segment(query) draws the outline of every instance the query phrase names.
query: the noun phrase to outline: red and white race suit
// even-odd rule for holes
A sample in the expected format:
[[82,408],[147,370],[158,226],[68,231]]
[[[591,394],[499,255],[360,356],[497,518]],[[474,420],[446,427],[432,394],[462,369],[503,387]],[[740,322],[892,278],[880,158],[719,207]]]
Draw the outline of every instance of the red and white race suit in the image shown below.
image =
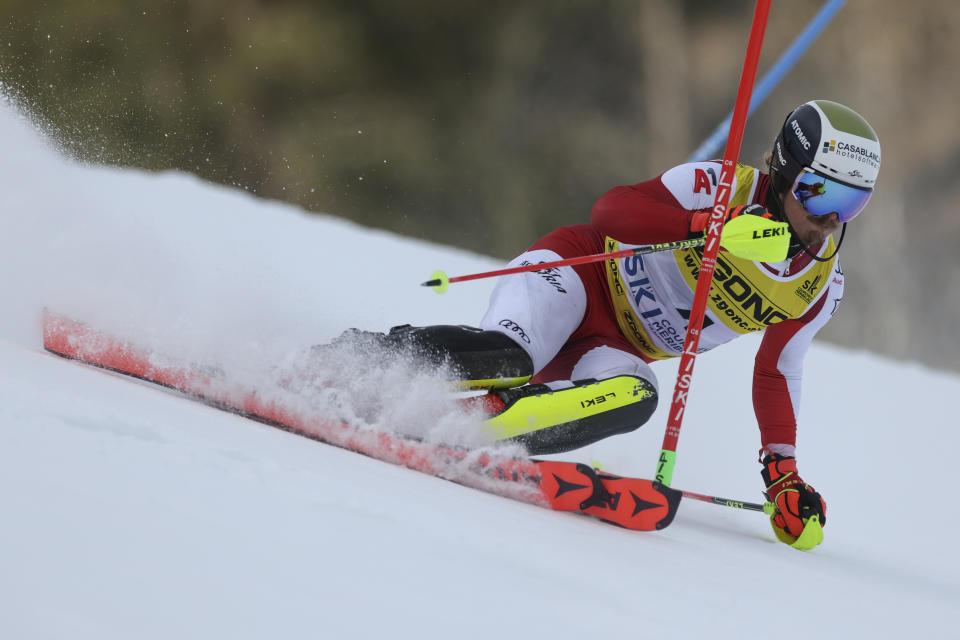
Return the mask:
[[[531,355],[536,373],[533,382],[609,377],[622,374],[637,375],[657,384],[649,363],[681,354],[700,264],[700,250],[679,250],[571,267],[563,267],[505,277],[497,285],[480,327],[505,332]],[[763,445],[788,456],[794,453],[803,359],[814,335],[835,312],[843,294],[844,275],[836,258],[819,263],[802,251],[781,263],[759,263],[721,252],[711,287],[699,348],[702,353],[747,333],[764,332],[753,374],[753,402]],[[692,214],[713,208],[720,165],[717,161],[682,164],[647,182],[611,189],[594,206],[590,223],[561,228],[546,236],[510,263],[511,267],[688,238]],[[766,202],[769,178],[754,168],[742,165],[737,168],[730,206]],[[835,254],[832,238],[817,250],[820,257]]]

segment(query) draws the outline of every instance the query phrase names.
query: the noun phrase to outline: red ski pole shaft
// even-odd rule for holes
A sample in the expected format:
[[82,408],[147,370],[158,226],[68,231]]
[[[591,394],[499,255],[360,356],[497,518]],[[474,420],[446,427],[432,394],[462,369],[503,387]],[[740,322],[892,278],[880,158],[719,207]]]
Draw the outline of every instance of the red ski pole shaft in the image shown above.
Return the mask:
[[563,266],[571,266],[638,255],[692,248],[705,244],[705,237],[697,238],[625,249],[616,252],[593,254],[554,261],[520,266],[448,278],[442,271],[435,272],[432,279],[425,282],[420,285],[444,290],[449,283],[459,282],[555,268]]
[[714,207],[708,220],[706,238],[688,326],[661,452],[659,457],[655,480],[669,487],[672,477],[682,420],[692,383],[692,375],[708,298],[720,245],[720,238],[730,198],[735,174],[736,161],[739,153],[770,6],[772,0],[758,0],[755,10],[728,139],[724,154]]

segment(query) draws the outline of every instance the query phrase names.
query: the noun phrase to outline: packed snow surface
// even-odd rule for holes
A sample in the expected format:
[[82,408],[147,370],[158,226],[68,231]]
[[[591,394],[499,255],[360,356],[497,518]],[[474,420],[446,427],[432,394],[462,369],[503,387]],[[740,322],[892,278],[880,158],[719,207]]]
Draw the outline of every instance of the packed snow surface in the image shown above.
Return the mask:
[[[444,297],[417,285],[439,267],[454,275],[497,267],[498,260],[365,228],[204,183],[193,177],[81,166],[67,161],[9,105],[0,109],[2,140],[0,334],[0,637],[7,638],[580,638],[848,638],[957,637],[955,614],[960,597],[960,553],[955,540],[960,518],[950,496],[956,480],[952,456],[960,446],[953,401],[960,395],[959,377],[828,345],[816,345],[808,355],[801,412],[799,469],[829,502],[824,544],[805,554],[776,542],[763,515],[685,500],[672,526],[658,533],[639,533],[501,498],[334,448],[209,408],[166,391],[48,355],[41,350],[39,315],[45,306],[174,357],[225,364],[251,384],[268,381],[275,366],[351,327],[380,330],[402,323],[477,323],[493,284],[491,280],[454,285]],[[758,432],[751,406],[751,371],[757,340],[745,338],[699,358],[680,444],[674,487],[759,502]],[[650,478],[663,436],[665,402],[644,428],[557,458],[602,464],[611,472]],[[386,401],[398,403],[397,416],[431,433],[436,389],[397,381]],[[672,389],[677,364],[657,364],[662,389]],[[344,380],[360,374],[343,367]]]

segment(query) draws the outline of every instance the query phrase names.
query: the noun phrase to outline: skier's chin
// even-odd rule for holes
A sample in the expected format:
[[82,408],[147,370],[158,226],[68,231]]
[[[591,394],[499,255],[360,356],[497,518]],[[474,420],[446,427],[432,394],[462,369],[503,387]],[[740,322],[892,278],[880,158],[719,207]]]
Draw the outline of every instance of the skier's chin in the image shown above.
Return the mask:
[[831,230],[823,229],[812,229],[800,236],[801,241],[808,247],[818,247],[824,243],[832,234]]

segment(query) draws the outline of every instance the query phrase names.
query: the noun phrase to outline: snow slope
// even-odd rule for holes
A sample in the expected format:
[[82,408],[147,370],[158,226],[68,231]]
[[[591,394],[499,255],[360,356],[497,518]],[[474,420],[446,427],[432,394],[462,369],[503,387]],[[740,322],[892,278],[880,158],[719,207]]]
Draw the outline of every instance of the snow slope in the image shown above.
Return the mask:
[[[398,323],[477,322],[493,283],[456,284],[445,297],[416,286],[438,267],[453,275],[496,266],[490,259],[361,227],[211,186],[184,174],[151,174],[68,164],[13,108],[0,108],[0,131],[7,151],[0,156],[0,301],[0,638],[380,638],[582,637],[586,636],[743,638],[958,637],[951,616],[960,600],[960,556],[953,538],[960,520],[946,493],[955,481],[951,454],[960,445],[950,400],[960,393],[960,377],[820,344],[808,355],[800,446],[801,470],[829,501],[826,542],[806,554],[776,543],[763,516],[686,500],[665,532],[638,533],[488,495],[323,445],[190,402],[171,393],[49,356],[40,350],[39,312],[45,305],[165,351],[203,361],[231,362],[254,380],[262,368],[353,326],[381,330]],[[750,402],[750,373],[756,341],[746,338],[699,359],[673,485],[746,500],[759,500],[758,440]],[[609,471],[650,477],[665,423],[662,407],[645,428],[558,458],[602,462]],[[672,387],[676,364],[664,363],[657,368],[663,388]],[[407,405],[430,402],[409,391]]]

